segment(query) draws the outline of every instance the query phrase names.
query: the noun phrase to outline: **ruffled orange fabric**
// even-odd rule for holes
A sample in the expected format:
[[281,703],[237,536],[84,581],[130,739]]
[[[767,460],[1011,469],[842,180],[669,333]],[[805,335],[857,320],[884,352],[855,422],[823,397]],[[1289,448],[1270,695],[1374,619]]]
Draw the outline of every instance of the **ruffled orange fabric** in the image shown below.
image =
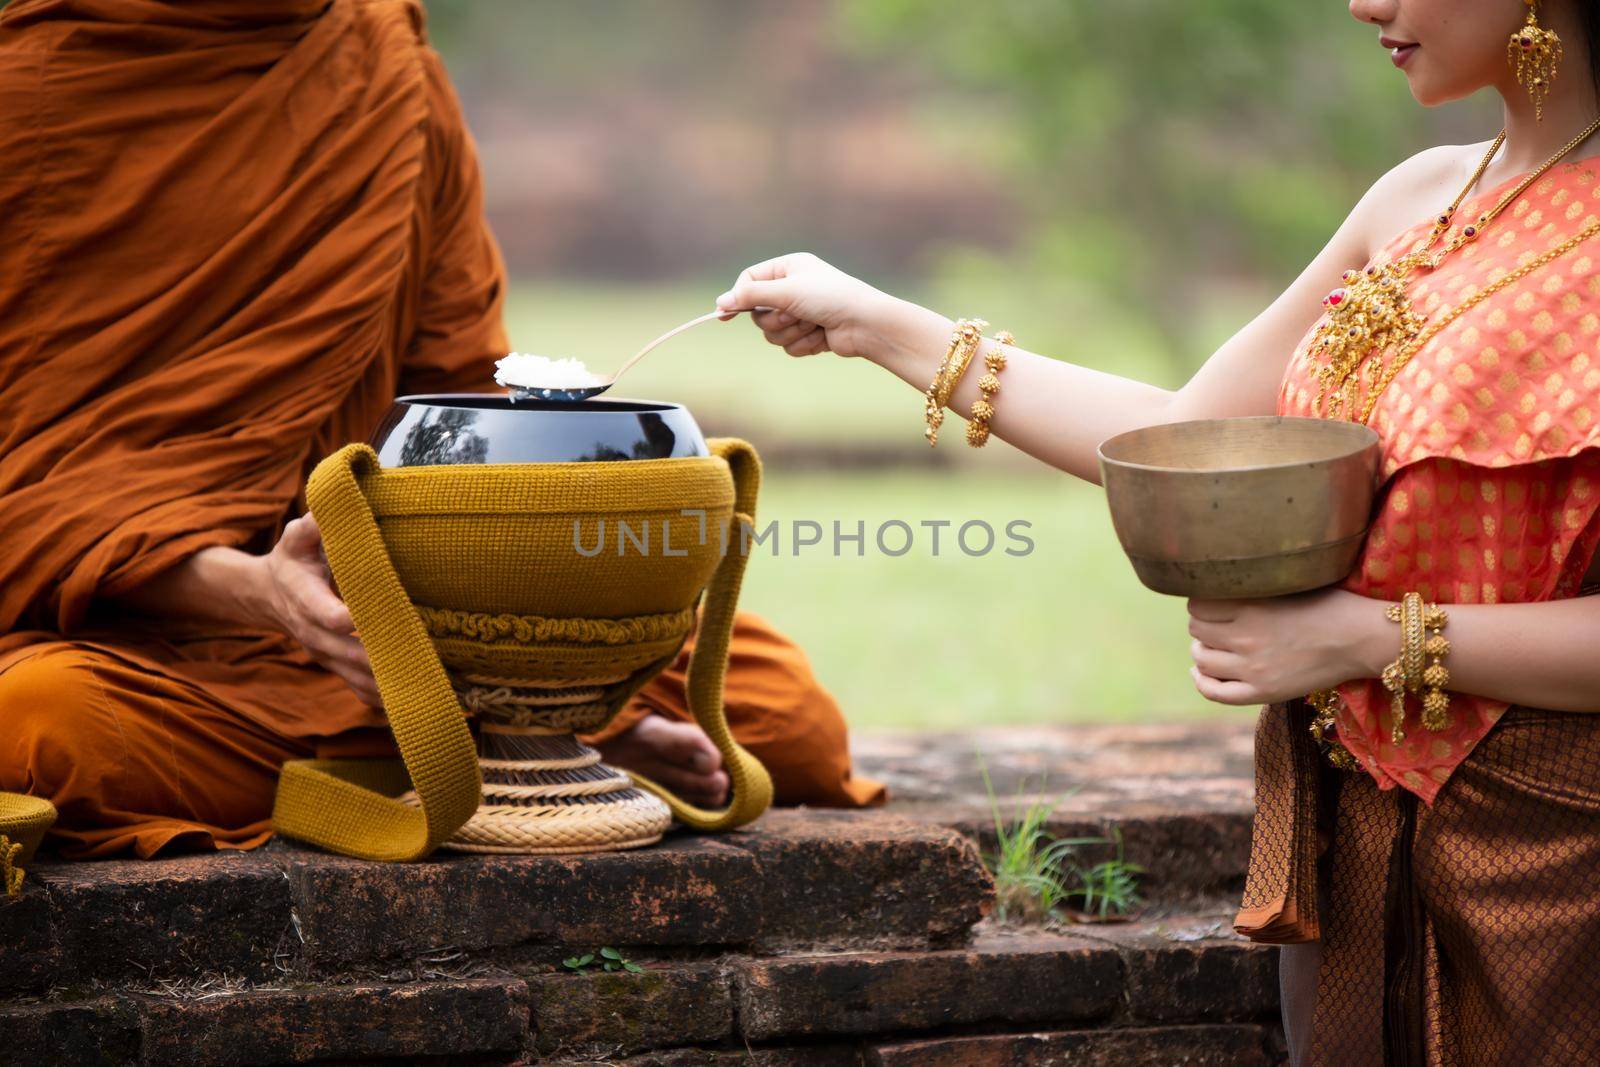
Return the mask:
[[[277,770],[287,758],[392,752],[384,718],[282,635],[116,617],[105,603],[209,545],[267,549],[295,513],[311,466],[345,442],[367,439],[397,393],[484,389],[508,346],[502,326],[503,266],[485,222],[477,158],[440,59],[426,44],[420,5],[407,0],[13,0],[0,14],[0,789],[50,798],[61,812],[52,840],[71,857],[257,845],[267,837]],[[852,777],[842,716],[795,646],[757,620],[741,617],[733,636],[727,694],[734,735],[770,763],[782,802],[850,805],[881,799],[882,787]],[[682,657],[624,713],[627,723],[650,711],[687,720]]]
[[[1487,298],[1440,331],[1399,373],[1378,401],[1369,422],[1381,437],[1384,483],[1359,564],[1342,587],[1366,596],[1395,600],[1411,589],[1444,605],[1538,601],[1575,596],[1600,539],[1600,238],[1591,238]],[[1560,164],[1532,186],[1473,243],[1446,258],[1437,270],[1415,272],[1407,289],[1414,307],[1429,322],[1600,220],[1600,159]],[[1362,679],[1339,686],[1338,737],[1384,789],[1404,786],[1428,803],[1507,708],[1506,703],[1454,692],[1451,696],[1450,726],[1436,734],[1421,727],[1419,700],[1408,697],[1405,740],[1392,743],[1390,697],[1377,679]],[[1293,354],[1282,385],[1278,411],[1285,415],[1313,416],[1318,387],[1311,344],[1314,327]],[[1401,234],[1374,257],[1382,264],[1423,245],[1431,219]],[[1474,220],[1521,178],[1472,195],[1457,212],[1457,219]]]
[[[207,545],[267,548],[294,513],[309,469],[335,447],[368,437],[397,393],[485,383],[494,358],[508,349],[501,322],[503,267],[483,219],[477,161],[443,65],[425,41],[421,8],[408,0],[199,0],[18,0],[0,12],[0,358],[0,652],[94,624],[100,600],[128,591]],[[276,731],[300,737],[382,722],[287,640],[271,635],[186,635],[184,640],[140,649],[171,681],[201,685]]]

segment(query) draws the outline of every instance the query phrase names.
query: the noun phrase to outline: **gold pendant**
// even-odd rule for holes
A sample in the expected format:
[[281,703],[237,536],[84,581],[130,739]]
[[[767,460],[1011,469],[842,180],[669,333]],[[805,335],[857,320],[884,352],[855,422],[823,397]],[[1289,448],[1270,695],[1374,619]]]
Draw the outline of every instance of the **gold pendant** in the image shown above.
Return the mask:
[[[1420,333],[1424,321],[1413,310],[1404,285],[1412,264],[1402,262],[1385,266],[1372,265],[1362,271],[1348,270],[1342,274],[1343,286],[1332,291],[1322,302],[1328,314],[1312,339],[1311,351],[1322,358],[1315,372],[1321,386],[1313,412],[1319,417],[1339,417],[1337,409],[1349,406],[1345,388],[1370,353],[1408,344]],[[1332,393],[1332,409],[1324,411],[1324,400]]]

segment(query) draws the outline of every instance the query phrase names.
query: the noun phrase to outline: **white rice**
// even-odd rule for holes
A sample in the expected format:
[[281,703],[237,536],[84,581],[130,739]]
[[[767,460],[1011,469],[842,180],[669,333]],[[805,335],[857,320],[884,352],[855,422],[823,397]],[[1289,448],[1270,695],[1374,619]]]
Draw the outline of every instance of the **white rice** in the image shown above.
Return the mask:
[[571,358],[551,359],[544,356],[514,353],[496,361],[495,382],[504,387],[565,389],[586,387],[603,384],[600,378],[588,370],[581,360]]

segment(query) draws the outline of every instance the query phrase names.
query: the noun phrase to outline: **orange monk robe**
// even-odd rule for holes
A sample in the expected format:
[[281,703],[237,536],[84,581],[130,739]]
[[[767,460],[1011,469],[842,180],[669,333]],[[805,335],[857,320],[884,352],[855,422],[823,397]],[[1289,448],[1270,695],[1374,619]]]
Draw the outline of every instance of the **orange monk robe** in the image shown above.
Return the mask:
[[[264,840],[277,769],[285,759],[359,746],[383,720],[284,637],[120,618],[104,605],[208,545],[265,551],[294,513],[309,469],[341,443],[367,438],[397,393],[481,388],[507,345],[502,326],[503,267],[484,222],[476,157],[439,58],[426,44],[420,7],[405,0],[17,0],[0,10],[0,516],[0,789],[48,797],[62,811],[55,838],[73,856],[180,847],[250,847]],[[737,630],[728,685],[736,732],[771,763],[781,799],[850,805],[877,798],[875,786],[850,780],[842,719],[794,647],[749,618]],[[683,718],[681,684],[671,673],[640,695],[638,706]]]

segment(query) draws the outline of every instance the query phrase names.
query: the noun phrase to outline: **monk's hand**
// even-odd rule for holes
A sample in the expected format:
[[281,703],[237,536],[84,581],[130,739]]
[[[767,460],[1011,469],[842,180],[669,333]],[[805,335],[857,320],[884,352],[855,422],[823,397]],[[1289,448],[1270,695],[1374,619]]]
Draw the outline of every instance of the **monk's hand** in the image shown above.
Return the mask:
[[893,328],[898,300],[830,265],[811,253],[791,253],[758,263],[741,272],[731,289],[717,298],[716,307],[729,312],[763,306],[774,309],[751,316],[768,341],[795,357],[830,351],[842,356],[870,356],[885,344]]
[[1384,617],[1386,603],[1335,588],[1291,596],[1257,600],[1190,600],[1188,604],[1192,662],[1190,673],[1199,692],[1213,702],[1234,705],[1273,703],[1294,698],[1353,679],[1377,676],[1399,650],[1399,633]]
[[381,701],[366,651],[354,633],[353,618],[333,587],[331,573],[322,552],[320,534],[314,518],[307,514],[288,523],[277,545],[262,559],[266,577],[264,595],[266,616],[274,627],[300,643],[318,663],[341,678],[368,704],[381,708]]

